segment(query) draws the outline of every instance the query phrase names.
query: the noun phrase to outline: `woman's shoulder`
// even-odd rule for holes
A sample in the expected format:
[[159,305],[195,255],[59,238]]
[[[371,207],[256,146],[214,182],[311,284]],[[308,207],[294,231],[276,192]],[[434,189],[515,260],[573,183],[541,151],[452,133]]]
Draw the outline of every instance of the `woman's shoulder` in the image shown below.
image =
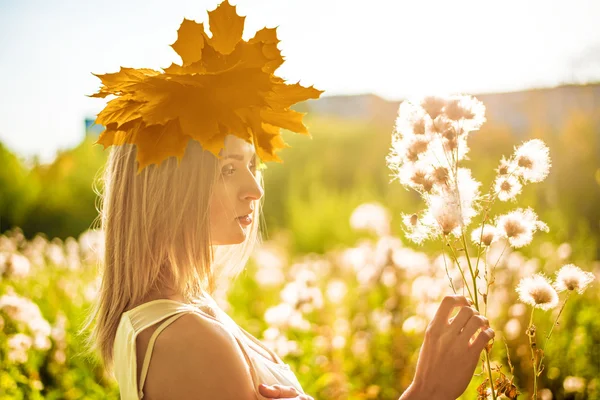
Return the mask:
[[249,366],[242,351],[238,345],[235,336],[223,325],[219,322],[191,312],[182,316],[172,323],[160,334],[156,340],[144,388],[145,398],[178,399],[206,398],[227,400],[231,399],[252,400],[256,399],[254,385]]

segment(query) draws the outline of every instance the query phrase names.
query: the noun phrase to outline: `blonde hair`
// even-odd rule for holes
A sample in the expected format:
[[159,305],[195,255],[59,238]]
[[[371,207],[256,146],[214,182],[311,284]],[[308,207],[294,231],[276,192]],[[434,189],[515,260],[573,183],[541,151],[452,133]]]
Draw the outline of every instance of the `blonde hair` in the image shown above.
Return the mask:
[[[244,268],[252,250],[261,239],[258,228],[262,201],[257,203],[252,214],[253,219],[245,242],[234,245],[212,246],[210,235],[210,200],[214,185],[220,177],[217,158],[191,138],[179,166],[176,157],[171,157],[158,166],[150,165],[137,176],[136,147],[128,144],[112,147],[102,178],[103,192],[99,192],[101,204],[99,219],[105,238],[104,262],[99,269],[101,281],[98,296],[80,331],[84,333],[96,322],[85,342],[86,352],[98,354],[108,374],[113,374],[113,352],[114,342],[121,315],[126,309],[139,302],[152,290],[167,282],[174,283],[168,288],[182,294],[190,303],[202,296],[203,291],[213,294],[221,277],[237,277]],[[256,179],[262,188],[263,184],[261,171],[257,171]]]

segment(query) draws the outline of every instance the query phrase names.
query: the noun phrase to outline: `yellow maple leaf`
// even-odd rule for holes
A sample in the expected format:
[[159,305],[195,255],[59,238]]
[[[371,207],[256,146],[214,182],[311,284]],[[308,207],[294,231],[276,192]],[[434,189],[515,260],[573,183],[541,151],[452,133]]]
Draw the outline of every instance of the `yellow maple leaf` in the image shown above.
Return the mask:
[[137,145],[138,174],[146,165],[159,164],[172,155],[181,160],[190,139],[198,141],[204,148],[218,157],[227,135],[232,134],[254,145],[259,158],[264,161],[281,161],[276,152],[289,146],[283,141],[280,130],[285,129],[311,137],[302,121],[303,114],[290,109],[293,104],[320,96],[323,92],[312,87],[303,87],[298,83],[290,85],[273,73],[284,61],[277,46],[279,42],[275,28],[262,28],[248,42],[242,39],[245,18],[237,15],[235,6],[231,6],[226,0],[208,14],[212,36],[208,36],[202,23],[184,19],[178,31],[178,38],[171,46],[182,59],[181,65],[174,63],[160,72],[149,69],[122,68],[118,73],[98,75],[103,85],[93,97],[117,96],[98,115],[96,122],[107,127],[96,143],[108,146],[129,143]]
[[210,41],[215,50],[222,54],[226,55],[231,53],[239,42],[241,41],[244,27],[245,17],[237,15],[236,7],[229,4],[227,0],[219,5],[216,9],[208,13],[209,19],[210,29],[213,35]]

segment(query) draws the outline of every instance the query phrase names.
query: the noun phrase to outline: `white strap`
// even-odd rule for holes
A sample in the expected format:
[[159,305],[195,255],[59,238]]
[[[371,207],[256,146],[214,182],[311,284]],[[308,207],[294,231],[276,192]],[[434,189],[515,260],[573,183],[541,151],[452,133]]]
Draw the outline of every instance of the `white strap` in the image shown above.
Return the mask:
[[188,312],[182,312],[171,317],[161,324],[153,333],[151,337],[146,351],[141,374],[140,378],[139,391],[139,398],[142,399],[144,395],[143,393],[143,389],[145,382],[146,376],[149,366],[155,341],[160,333],[174,321],[182,316]]

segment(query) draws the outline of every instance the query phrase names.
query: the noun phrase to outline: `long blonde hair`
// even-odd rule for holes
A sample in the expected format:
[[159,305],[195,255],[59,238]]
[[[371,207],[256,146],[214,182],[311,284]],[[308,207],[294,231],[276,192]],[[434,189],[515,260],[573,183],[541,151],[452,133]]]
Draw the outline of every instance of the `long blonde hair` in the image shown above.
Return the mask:
[[[235,278],[243,270],[253,248],[261,239],[258,228],[262,201],[257,203],[252,214],[253,221],[245,242],[236,245],[212,246],[210,235],[210,200],[214,185],[220,177],[217,158],[194,140],[190,140],[180,164],[174,156],[158,165],[149,165],[137,176],[136,147],[132,145],[113,146],[101,178],[102,188],[100,194],[101,208],[99,218],[105,239],[104,261],[99,270],[101,281],[98,296],[79,333],[85,334],[90,326],[95,325],[85,340],[85,349],[94,356],[98,355],[108,373],[113,374],[113,350],[116,333],[122,313],[129,307],[141,301],[149,292],[165,282],[173,282],[171,289],[180,293],[190,302],[202,296],[203,291],[212,294],[223,276]],[[257,181],[263,186],[262,172],[257,170]]]

